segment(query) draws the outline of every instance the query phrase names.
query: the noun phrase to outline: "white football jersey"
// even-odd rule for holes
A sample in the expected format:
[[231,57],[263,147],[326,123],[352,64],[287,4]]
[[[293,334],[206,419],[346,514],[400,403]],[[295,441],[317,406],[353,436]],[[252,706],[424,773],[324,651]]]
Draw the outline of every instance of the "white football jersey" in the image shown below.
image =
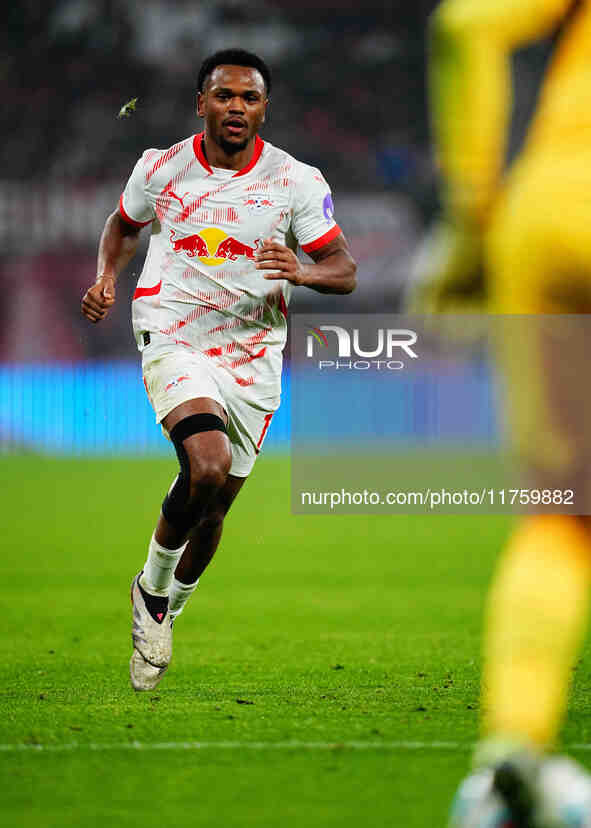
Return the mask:
[[137,339],[144,332],[165,336],[205,355],[219,369],[230,373],[239,386],[277,386],[281,372],[282,352],[286,337],[286,311],[292,287],[286,280],[268,281],[255,266],[254,254],[268,237],[295,250],[298,242],[306,253],[321,248],[341,232],[334,219],[330,188],[320,172],[256,136],[252,161],[238,172],[211,168],[202,150],[203,133],[187,138],[166,150],[148,149],[138,161],[120,199],[119,210],[125,220],[139,227],[152,223],[150,243],[133,301],[133,327]]

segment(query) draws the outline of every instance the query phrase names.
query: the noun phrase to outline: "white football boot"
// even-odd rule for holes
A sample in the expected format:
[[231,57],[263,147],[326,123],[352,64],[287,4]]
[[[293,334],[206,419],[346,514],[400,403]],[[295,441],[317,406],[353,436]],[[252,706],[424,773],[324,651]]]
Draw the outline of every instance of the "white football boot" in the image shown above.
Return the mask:
[[591,776],[585,769],[572,760],[566,757],[554,757],[549,759],[543,764],[540,775],[541,786],[544,796],[553,806],[562,820],[561,824],[570,828],[591,828]]
[[168,668],[172,655],[172,621],[166,605],[161,612],[156,613],[156,619],[152,616],[147,607],[139,584],[140,572],[133,580],[131,587],[131,597],[133,618],[132,629],[132,639],[134,648],[130,662],[130,677],[133,688],[138,691],[151,690],[155,688]]
[[464,780],[457,792],[453,803],[449,824],[450,828],[591,828],[591,776],[571,760],[563,757],[541,759],[530,752],[522,750],[506,754],[505,758],[478,769]]
[[131,683],[134,690],[139,691],[147,691],[155,689],[162,678],[168,667],[156,667],[145,660],[138,651],[134,649],[131,657],[129,666]]
[[456,793],[452,804],[449,822],[449,828],[511,828],[517,828],[516,824],[512,822],[510,813],[506,805],[494,790],[494,771],[490,768],[483,768],[472,773],[462,782]]

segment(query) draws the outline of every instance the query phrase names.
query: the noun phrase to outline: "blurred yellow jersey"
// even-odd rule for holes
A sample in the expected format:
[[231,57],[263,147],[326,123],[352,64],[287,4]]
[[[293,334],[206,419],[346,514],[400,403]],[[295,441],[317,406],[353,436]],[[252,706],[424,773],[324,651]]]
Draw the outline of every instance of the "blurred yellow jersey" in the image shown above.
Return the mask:
[[[591,314],[591,0],[444,0],[432,19],[430,61],[431,110],[438,160],[443,179],[445,208],[453,221],[479,228],[484,237],[484,252],[490,312],[502,314]],[[581,433],[587,433],[587,417],[581,426],[569,413],[587,410],[580,401],[581,382],[586,384],[589,338],[584,338],[584,347],[566,349],[559,361],[547,358],[552,349],[530,324],[525,324],[499,343],[499,356],[510,390],[507,401],[512,434],[518,453],[532,462],[533,467],[551,469],[562,479],[586,479],[591,461],[591,452],[582,449]],[[555,33],[557,41],[539,95],[536,110],[520,154],[506,174],[504,169],[512,86],[509,57],[516,48]],[[569,343],[568,335],[559,334],[557,340]]]
[[[492,212],[487,248],[490,291],[493,311],[517,313],[591,312],[591,172],[591,2],[566,2],[562,0],[538,0],[530,11],[550,20],[562,8],[554,54],[548,66],[540,92],[536,110],[520,155],[514,164]],[[482,5],[495,4],[495,0],[480,0]]]
[[[548,68],[540,96],[536,115],[531,127],[525,152],[545,152],[551,154],[569,154],[582,151],[591,156],[591,3],[586,0],[566,3],[562,0],[544,0],[542,4],[552,12],[553,8],[565,7],[565,15],[562,20],[555,54]],[[488,0],[479,0],[485,4]]]
[[[432,114],[438,159],[444,182],[444,198],[449,211],[480,222],[486,234],[487,267],[491,301],[490,310],[509,313],[591,311],[591,83],[591,0],[444,0],[432,20],[430,68]],[[516,48],[556,32],[556,50],[548,66],[527,138],[508,175],[504,173],[505,152],[511,106],[510,55]]]

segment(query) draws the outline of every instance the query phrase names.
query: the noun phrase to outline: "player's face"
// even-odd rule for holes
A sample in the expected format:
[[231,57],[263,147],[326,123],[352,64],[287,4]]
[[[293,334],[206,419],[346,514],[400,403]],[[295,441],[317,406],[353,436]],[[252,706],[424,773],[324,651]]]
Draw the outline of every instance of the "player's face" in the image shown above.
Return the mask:
[[206,132],[224,151],[230,154],[243,150],[258,131],[264,120],[268,101],[264,81],[259,71],[253,68],[229,65],[220,65],[214,69],[208,79],[203,93],[198,94],[198,114],[205,119]]

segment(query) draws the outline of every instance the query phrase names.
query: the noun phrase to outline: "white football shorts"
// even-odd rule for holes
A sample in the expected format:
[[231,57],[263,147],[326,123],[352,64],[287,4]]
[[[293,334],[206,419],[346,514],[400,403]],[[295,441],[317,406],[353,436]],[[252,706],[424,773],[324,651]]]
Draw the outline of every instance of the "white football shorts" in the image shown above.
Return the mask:
[[[142,350],[142,368],[144,384],[158,423],[180,404],[196,398],[207,397],[217,401],[226,411],[228,418],[227,430],[231,445],[232,462],[229,474],[239,477],[248,477],[266,436],[271,419],[280,402],[280,395],[265,396],[253,385],[240,387],[231,375],[211,363],[205,356],[182,345],[173,343],[167,338],[167,342],[153,341]],[[166,429],[162,426],[163,433],[169,437]]]

